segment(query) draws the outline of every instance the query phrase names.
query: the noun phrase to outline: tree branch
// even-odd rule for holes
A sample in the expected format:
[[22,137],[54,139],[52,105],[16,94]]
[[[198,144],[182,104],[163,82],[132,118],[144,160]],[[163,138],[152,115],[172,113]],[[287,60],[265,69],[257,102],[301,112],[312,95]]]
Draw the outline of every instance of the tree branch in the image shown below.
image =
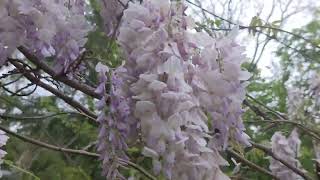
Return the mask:
[[279,178],[278,178],[269,171],[255,164],[241,156],[241,155],[230,149],[225,150],[232,156],[239,160],[241,162],[245,164],[251,168],[258,171],[271,177],[276,180],[279,180]]
[[[82,150],[78,150],[65,148],[56,146],[39,141],[22,135],[20,135],[5,128],[1,126],[0,125],[0,129],[8,134],[20,139],[25,142],[29,143],[48,149],[55,151],[69,153],[73,154],[86,156],[95,158],[99,158],[100,156],[99,154]],[[156,178],[145,170],[145,169],[134,163],[133,162],[122,159],[119,159],[119,162],[123,165],[127,165],[135,169],[145,175],[147,178],[152,180],[156,180]]]
[[[272,120],[263,112],[258,108],[252,105],[247,101],[245,99],[244,104],[246,105],[255,113],[259,116],[263,117],[266,120],[262,120],[262,122],[270,122],[274,123],[271,125],[275,125],[277,123],[275,122],[282,123],[290,123],[295,125],[313,137],[318,140],[320,140],[320,138],[315,134],[311,132],[314,131],[297,122],[286,120]],[[263,151],[270,156],[279,161],[290,169],[304,178],[308,180],[312,180],[313,178],[306,174],[301,170],[288,163],[273,153],[271,149],[262,145],[252,142],[251,141],[252,146]],[[284,118],[286,117],[282,116],[280,117],[284,117]]]
[[320,142],[320,139],[319,132],[308,127],[300,123],[295,121],[291,121],[287,119],[288,118],[278,113],[276,115],[282,120],[272,120],[272,119],[268,117],[268,115],[255,106],[250,104],[249,102],[245,100],[243,103],[247,106],[257,115],[263,118],[264,120],[257,121],[255,122],[250,122],[252,123],[267,122],[271,123],[269,127],[269,128],[273,127],[277,125],[277,123],[287,123],[292,124],[296,126],[300,129],[302,130],[312,137]]
[[[301,36],[278,28],[266,26],[247,26],[239,25],[239,29],[254,29],[255,31],[260,33],[267,37],[267,38],[275,40],[286,47],[293,50],[294,52],[298,53],[304,57],[309,59],[314,60],[313,58],[301,50],[298,49],[289,45],[283,41],[280,40],[273,35],[269,35],[269,34],[261,30],[257,29],[258,28],[265,29],[267,28],[277,30],[283,32],[285,32],[291,35],[302,38],[305,41],[311,44],[313,47],[320,48],[319,45],[316,44],[311,41],[311,40],[304,38]],[[185,1],[192,5],[215,17],[219,19],[229,23],[233,25],[237,25],[237,24],[231,21],[224,18],[213,13],[208,10],[204,9],[200,7],[196,4],[190,1],[191,0],[187,0]],[[212,30],[218,30],[229,31],[232,29],[228,28],[219,28],[221,29],[212,28]]]
[[97,117],[95,114],[87,109],[78,102],[73,100],[72,98],[65,95],[61,92],[57,90],[49,85],[41,81],[33,75],[31,73],[25,72],[23,65],[22,65],[14,60],[15,59],[9,59],[10,63],[14,65],[27,79],[41,87],[47,90],[61,99],[71,106],[75,108],[77,111],[82,112],[89,116],[91,121],[90,122],[96,125],[98,124],[98,122],[91,119],[96,119]]
[[304,178],[305,179],[309,180],[313,180],[313,178],[308,175],[301,170],[297,168],[291,164],[290,164],[281,158],[277,156],[277,155],[273,153],[271,149],[262,145],[252,142],[251,141],[252,146],[257,149],[259,149],[266,153],[266,154],[270,156],[276,160],[280,162],[287,167],[297,174],[298,174]]
[[300,124],[299,122],[287,120],[260,120],[258,121],[247,121],[245,122],[254,123],[258,123],[262,122],[267,123],[274,123],[272,124],[279,123],[277,124],[282,123],[291,124],[298,127],[299,128],[315,139],[320,142],[320,137],[318,136],[316,131],[303,125],[304,124]]
[[23,121],[27,120],[31,121],[29,120],[36,120],[45,119],[58,116],[65,115],[78,115],[85,116],[81,113],[77,112],[61,112],[52,114],[47,115],[33,116],[26,116],[23,114],[19,114],[19,116],[12,114],[14,115],[4,114],[0,114],[0,118],[4,119],[5,120],[12,119],[19,120],[23,120]]
[[62,82],[67,85],[76,89],[92,97],[99,99],[101,99],[101,96],[94,91],[96,90],[92,87],[75,80],[68,79],[67,77],[56,74],[56,72],[47,65],[44,61],[40,60],[35,56],[28,51],[27,48],[21,46],[17,48],[26,58],[38,67],[51,76],[52,76],[52,78],[58,81]]
[[[278,28],[270,26],[262,26],[264,25],[258,26],[247,26],[239,25],[239,29],[255,29],[255,31],[259,32],[265,35],[269,35],[260,30],[256,30],[256,28],[267,29],[275,30],[281,32],[286,33],[292,36],[302,39],[308,43],[310,43],[313,47],[320,48],[320,46],[310,40],[305,38],[302,36],[301,35]],[[192,5],[211,15],[230,24],[235,25],[237,25],[237,23],[235,23],[229,20],[217,15],[202,7],[194,3],[189,0],[187,0],[185,1]],[[230,28],[226,28],[223,30],[230,30]],[[275,39],[274,37],[273,39]]]
[[246,94],[246,97],[250,98],[252,100],[256,103],[260,105],[272,113],[277,116],[281,119],[288,119],[287,117],[282,114],[281,114],[278,112],[270,108],[261,102],[250,95],[248,94]]

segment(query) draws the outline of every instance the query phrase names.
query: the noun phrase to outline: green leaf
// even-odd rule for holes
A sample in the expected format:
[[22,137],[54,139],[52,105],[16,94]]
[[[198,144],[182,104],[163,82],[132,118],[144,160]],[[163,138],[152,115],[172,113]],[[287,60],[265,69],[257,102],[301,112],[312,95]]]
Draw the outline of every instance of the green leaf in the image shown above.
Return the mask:
[[218,19],[214,21],[214,24],[218,27],[220,27],[222,23],[223,22],[219,19]]
[[252,33],[255,37],[255,35],[257,31],[257,27],[255,26],[262,26],[262,20],[258,17],[260,16],[255,16],[251,19],[249,30],[249,34]]

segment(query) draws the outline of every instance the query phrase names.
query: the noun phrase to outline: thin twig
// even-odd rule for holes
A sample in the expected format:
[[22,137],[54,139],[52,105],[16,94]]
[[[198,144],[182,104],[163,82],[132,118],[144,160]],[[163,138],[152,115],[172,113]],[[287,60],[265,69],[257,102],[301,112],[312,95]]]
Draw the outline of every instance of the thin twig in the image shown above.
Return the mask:
[[[311,56],[307,54],[302,50],[291,46],[284,41],[282,41],[279,39],[274,35],[270,35],[270,34],[263,31],[262,29],[267,29],[265,28],[276,30],[283,32],[285,32],[292,35],[294,34],[296,37],[300,37],[301,38],[312,45],[313,46],[317,48],[320,48],[319,45],[316,44],[312,42],[312,41],[302,37],[302,36],[295,34],[291,32],[286,31],[278,28],[266,26],[247,26],[239,25],[231,21],[224,18],[213,13],[208,10],[202,8],[196,4],[188,0],[185,1],[196,7],[203,10],[205,12],[219,19],[229,23],[233,25],[238,25],[239,29],[249,29],[247,30],[253,29],[257,32],[262,34],[268,38],[271,39],[275,40],[286,47],[301,55],[305,58],[312,60],[314,60]],[[212,30],[216,30],[216,31],[220,30],[227,31],[231,31],[231,29],[229,28],[211,28]],[[261,29],[256,29],[259,28]]]
[[[57,116],[64,115],[69,115],[67,114],[72,115],[70,114],[85,116],[81,113],[77,112],[62,112],[58,113],[46,115],[34,116],[26,116],[22,114],[19,114],[19,116],[15,115],[4,114],[0,114],[0,118],[7,120],[8,119],[25,120],[36,120],[45,119]],[[87,117],[86,115],[85,117]]]
[[239,161],[245,164],[251,168],[258,171],[271,177],[276,180],[279,180],[279,178],[278,178],[269,171],[248,160],[246,159],[242,156],[234,151],[230,149],[225,150],[232,156],[236,158]]
[[257,121],[246,121],[246,123],[271,123],[275,124],[274,123],[278,124],[282,123],[291,124],[298,127],[299,128],[309,135],[315,139],[320,142],[320,137],[318,136],[316,131],[301,124],[295,121],[285,120],[261,120]]
[[24,47],[18,47],[18,49],[25,57],[39,68],[41,69],[48,74],[54,79],[58,81],[62,82],[67,85],[95,98],[99,99],[102,97],[97,93],[96,93],[94,88],[92,87],[75,80],[70,79],[67,77],[58,75],[55,71],[48,66],[44,61],[40,60],[35,56],[33,54],[29,53],[28,49]]
[[[82,155],[95,158],[99,158],[100,156],[99,154],[82,150],[70,149],[56,146],[49,144],[21,135],[18,134],[9,130],[8,129],[1,126],[0,125],[0,130],[1,130],[25,142],[29,143],[48,149],[55,151],[69,153],[73,154]],[[156,180],[156,178],[140,166],[130,161],[128,161],[123,159],[119,159],[119,162],[123,164],[123,165],[127,165],[137,170],[143,174],[149,179],[154,180]]]
[[[248,106],[255,114],[263,118],[265,120],[260,120],[253,123],[266,122],[267,122],[271,123],[270,127],[272,127],[276,125],[278,123],[287,123],[292,124],[296,126],[305,132],[309,135],[314,138],[320,142],[320,137],[319,135],[320,133],[315,130],[304,125],[298,122],[289,120],[284,116],[280,114],[278,114],[281,120],[274,120],[268,117],[269,116],[257,107],[251,104],[247,101],[245,99],[244,104],[244,105]],[[247,121],[247,122],[251,122],[252,123],[251,121]]]
[[[265,25],[257,26],[247,26],[239,25],[239,29],[255,29],[255,31],[259,32],[265,35],[267,34],[261,31],[256,29],[257,28],[265,29],[269,29],[281,32],[286,33],[295,37],[302,39],[307,42],[311,44],[313,46],[317,48],[320,48],[320,46],[313,42],[312,41],[312,40],[307,39],[302,36],[301,35],[278,28],[270,26],[263,26]],[[194,3],[189,0],[187,0],[185,1],[192,5],[211,15],[232,25],[237,25],[237,23],[235,23],[229,20],[215,14],[210,11],[205,9]],[[227,29],[229,28],[224,28]]]
[[47,90],[61,99],[71,106],[75,108],[77,111],[82,112],[91,117],[92,117],[91,121],[90,122],[96,125],[98,124],[97,121],[93,121],[92,119],[96,119],[97,117],[95,114],[86,108],[81,104],[70,97],[66,96],[66,95],[47,84],[41,81],[33,75],[29,73],[24,72],[24,69],[22,65],[17,62],[13,59],[9,59],[10,63],[14,65],[27,79],[41,87]]
[[261,102],[255,98],[248,94],[246,94],[246,97],[250,98],[252,100],[256,103],[260,105],[266,109],[271,112],[275,115],[279,117],[281,119],[287,119],[287,117],[272,109]]

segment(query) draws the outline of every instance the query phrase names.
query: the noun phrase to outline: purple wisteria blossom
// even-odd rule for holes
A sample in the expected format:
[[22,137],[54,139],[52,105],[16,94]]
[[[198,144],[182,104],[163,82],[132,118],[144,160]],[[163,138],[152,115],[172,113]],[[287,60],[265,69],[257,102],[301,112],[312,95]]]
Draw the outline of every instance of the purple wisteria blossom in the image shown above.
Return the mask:
[[100,6],[101,8],[100,13],[103,18],[104,26],[103,26],[105,33],[109,36],[110,36],[117,32],[114,32],[117,28],[120,22],[120,18],[123,11],[129,0],[101,0],[100,2]]
[[[98,139],[98,144],[97,151],[100,153],[102,162],[103,172],[102,174],[108,178],[106,179],[113,179],[117,177],[122,177],[118,170],[118,158],[128,159],[125,153],[127,149],[127,143],[129,139],[134,137],[135,128],[137,127],[135,118],[131,116],[130,101],[125,95],[124,88],[124,78],[121,77],[122,72],[124,69],[120,67],[116,70],[111,73],[112,80],[110,95],[107,95],[106,90],[106,85],[108,79],[106,73],[110,72],[107,66],[97,63],[96,70],[99,74],[99,81],[100,83],[96,90],[103,98],[97,102],[96,106],[100,113],[97,120],[100,124],[99,134]],[[107,102],[111,102],[107,109]]]
[[[190,31],[194,26],[193,19],[185,15],[186,6],[181,2],[172,2],[160,0],[145,0],[142,4],[130,3],[128,8],[124,11],[117,41],[122,47],[126,63],[118,69],[120,79],[113,79],[112,83],[118,92],[116,94],[112,88],[110,114],[114,116],[108,121],[111,129],[116,129],[119,135],[124,136],[134,129],[139,131],[143,145],[143,154],[152,159],[154,172],[163,174],[168,179],[192,180],[197,179],[229,179],[218,167],[229,164],[220,156],[219,151],[226,149],[229,140],[244,145],[249,145],[248,137],[245,133],[241,118],[243,111],[241,104],[245,97],[245,86],[243,82],[251,76],[239,67],[245,58],[243,54],[244,49],[233,41],[233,33],[227,37],[219,39],[215,39],[202,32],[195,33]],[[121,137],[110,143],[121,150]],[[116,124],[116,128],[112,128]]]
[[[280,157],[288,163],[298,168],[301,168],[301,165],[298,159],[297,159],[299,154],[299,150],[301,142],[296,128],[291,133],[289,137],[287,138],[280,133],[282,132],[277,132],[271,137],[272,151],[273,153]],[[279,178],[281,180],[297,180],[304,179],[299,175],[297,174],[287,167],[280,162],[272,158],[270,158],[270,165],[269,167],[273,174]]]
[[30,0],[26,1],[22,0],[5,0],[0,2],[0,21],[1,25],[0,32],[0,66],[5,62],[7,57],[11,56],[15,49],[20,46],[25,46],[30,52],[35,54],[40,58],[49,57],[53,57],[56,59],[54,68],[57,73],[66,73],[70,66],[83,51],[83,47],[86,42],[86,35],[91,29],[85,18],[84,10],[85,0],[72,0],[68,1],[62,0]]

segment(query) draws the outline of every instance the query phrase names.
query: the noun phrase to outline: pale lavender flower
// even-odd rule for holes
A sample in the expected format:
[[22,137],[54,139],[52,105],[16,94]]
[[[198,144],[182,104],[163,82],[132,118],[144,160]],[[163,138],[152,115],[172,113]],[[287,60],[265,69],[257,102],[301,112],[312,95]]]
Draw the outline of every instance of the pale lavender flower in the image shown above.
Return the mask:
[[[249,145],[248,137],[245,133],[241,118],[243,111],[241,104],[245,97],[245,84],[240,83],[250,77],[248,73],[241,70],[240,66],[244,59],[243,48],[234,43],[233,37],[228,37],[218,40],[202,33],[192,33],[186,29],[194,27],[193,20],[185,15],[185,7],[182,2],[152,1],[146,0],[141,5],[130,3],[128,8],[123,12],[123,21],[119,29],[118,42],[122,47],[126,58],[124,78],[127,78],[121,88],[133,106],[128,116],[133,116],[138,119],[139,127],[145,147],[143,153],[152,159],[155,173],[162,173],[169,179],[229,179],[219,170],[219,165],[228,165],[218,152],[227,147],[229,138],[243,145]],[[211,113],[213,130],[207,126],[208,119],[206,113]]]
[[319,112],[320,102],[320,74],[315,72],[312,72],[311,79],[310,77],[309,84],[309,92],[312,97],[311,99],[313,104],[312,105],[310,108],[312,110],[309,110],[315,118],[316,123],[317,122],[320,121],[319,118],[320,116],[318,112]]
[[25,37],[25,34],[23,26],[21,26],[15,17],[9,15],[10,12],[9,7],[15,8],[14,7],[13,3],[7,0],[4,0],[0,2],[0,25],[1,23],[0,32],[0,67],[4,64],[9,56],[11,56],[14,51],[18,45],[20,45],[23,41]]
[[[130,139],[129,135],[132,136],[132,132],[137,128],[135,120],[130,114],[130,100],[126,97],[123,91],[123,86],[124,80],[122,76],[121,78],[122,68],[120,67],[111,73],[112,79],[112,83],[110,87],[110,93],[111,94],[107,95],[106,88],[107,81],[108,79],[106,73],[109,73],[109,68],[101,63],[97,63],[96,70],[99,74],[99,80],[100,84],[96,89],[96,93],[99,93],[103,98],[97,102],[96,106],[100,113],[97,120],[100,124],[97,149],[101,156],[103,172],[101,173],[108,179],[113,179],[116,177],[121,177],[121,175],[118,171],[118,158],[128,159],[125,153],[127,149],[127,143]],[[110,103],[109,109],[107,109],[107,99]]]
[[[271,140],[272,148],[272,152],[279,157],[284,160],[288,163],[298,168],[301,168],[301,165],[298,159],[297,159],[299,155],[299,150],[301,142],[296,128],[291,133],[289,137],[287,138],[280,133],[282,132],[277,132],[272,136]],[[270,165],[269,167],[273,174],[279,178],[281,180],[297,180],[304,179],[299,175],[297,174],[277,160],[276,160],[271,157],[270,158]]]
[[103,19],[104,25],[104,29],[107,35],[110,36],[113,34],[116,29],[116,28],[120,22],[120,20],[121,14],[128,2],[128,0],[101,0],[100,3],[101,10],[100,11],[101,16]]
[[0,22],[2,25],[0,29],[0,65],[3,64],[7,57],[9,57],[18,46],[25,46],[32,53],[33,53],[41,59],[45,57],[53,57],[56,59],[54,68],[57,73],[70,73],[70,66],[84,50],[83,46],[86,42],[86,35],[91,29],[84,15],[84,0],[78,0],[69,1],[61,0],[60,1],[44,0],[40,1],[36,0],[30,0],[26,1],[20,0],[15,0],[9,1],[5,0],[0,5]]

